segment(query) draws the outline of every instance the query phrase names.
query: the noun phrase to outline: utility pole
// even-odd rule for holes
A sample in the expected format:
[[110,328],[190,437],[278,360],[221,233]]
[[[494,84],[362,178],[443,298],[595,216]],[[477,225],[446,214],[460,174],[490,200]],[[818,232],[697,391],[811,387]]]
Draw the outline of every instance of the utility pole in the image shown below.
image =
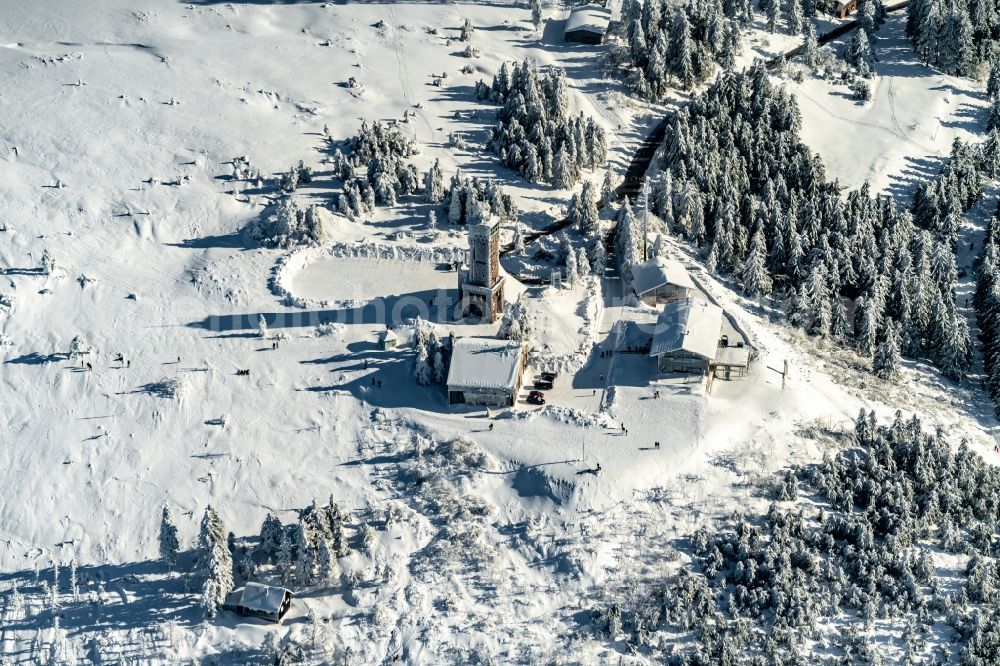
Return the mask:
[[647,251],[648,220],[649,200],[649,178],[647,174],[644,178],[642,189],[643,207],[643,222],[642,226],[643,244],[643,261],[648,260]]

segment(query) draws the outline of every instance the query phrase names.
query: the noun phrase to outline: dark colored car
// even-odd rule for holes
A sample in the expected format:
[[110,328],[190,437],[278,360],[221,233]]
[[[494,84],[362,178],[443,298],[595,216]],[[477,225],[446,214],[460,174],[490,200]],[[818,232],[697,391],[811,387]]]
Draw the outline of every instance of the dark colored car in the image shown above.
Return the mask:
[[540,405],[545,405],[545,400],[544,395],[539,391],[535,390],[530,392],[527,398],[527,402],[531,404]]
[[534,388],[540,390],[550,390],[554,387],[552,381],[543,379],[537,379],[534,383]]
[[541,380],[542,379],[553,383],[558,376],[558,372],[547,371],[540,373]]

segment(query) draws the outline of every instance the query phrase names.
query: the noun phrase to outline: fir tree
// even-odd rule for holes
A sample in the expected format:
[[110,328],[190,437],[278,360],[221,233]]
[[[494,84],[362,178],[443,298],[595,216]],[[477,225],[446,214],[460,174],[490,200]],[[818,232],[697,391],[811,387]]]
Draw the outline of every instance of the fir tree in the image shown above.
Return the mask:
[[752,299],[771,294],[772,282],[766,267],[766,246],[762,230],[758,228],[752,239],[749,254],[743,264],[740,274],[740,280],[744,293]]
[[269,512],[265,517],[261,527],[257,548],[266,560],[273,561],[276,556],[281,545],[284,529],[279,519]]
[[886,318],[884,325],[880,342],[875,352],[873,362],[873,371],[876,376],[888,380],[894,380],[898,378],[901,364],[900,351],[900,341],[895,322],[890,318]]
[[162,511],[159,533],[159,552],[169,568],[174,566],[180,547],[177,528],[172,515],[169,505],[165,505]]
[[204,582],[202,592],[201,605],[207,617],[213,617],[233,587],[233,568],[231,554],[227,544],[226,531],[216,511],[210,505],[204,514],[200,529],[198,549],[198,570]]
[[537,31],[541,28],[542,20],[542,8],[540,0],[531,0],[531,18],[532,24]]

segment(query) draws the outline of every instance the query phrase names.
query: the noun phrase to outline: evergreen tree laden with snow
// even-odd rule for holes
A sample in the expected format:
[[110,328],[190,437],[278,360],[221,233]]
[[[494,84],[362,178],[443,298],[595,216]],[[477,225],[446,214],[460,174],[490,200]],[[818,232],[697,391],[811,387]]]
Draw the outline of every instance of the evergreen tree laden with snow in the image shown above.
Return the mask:
[[627,198],[619,212],[615,238],[615,246],[618,263],[626,282],[632,280],[632,268],[642,261],[637,222]]
[[886,380],[894,380],[899,377],[901,364],[900,340],[895,322],[891,319],[886,319],[880,341],[875,353],[873,361],[873,371],[876,376]]
[[740,275],[740,282],[745,294],[752,298],[770,295],[772,287],[772,281],[766,267],[766,249],[763,231],[758,229],[751,242],[750,251],[743,265]]
[[874,53],[867,33],[863,30],[857,30],[849,42],[845,50],[844,56],[846,61],[855,67],[861,76],[867,78],[871,76],[874,72]]
[[261,527],[257,547],[258,552],[268,561],[274,561],[281,545],[284,534],[284,528],[279,519],[269,512],[265,517]]
[[203,581],[202,594],[200,604],[207,617],[213,617],[224,602],[226,597],[234,588],[232,557],[228,547],[226,530],[216,511],[210,505],[206,510],[201,523],[198,545],[198,572]]
[[164,506],[162,512],[159,533],[159,552],[160,556],[166,563],[168,567],[172,568],[176,562],[180,547],[177,527],[174,520],[169,506]]
[[531,333],[531,326],[527,306],[523,296],[514,301],[507,303],[502,314],[496,338],[523,341],[528,340]]
[[541,28],[542,20],[542,6],[540,0],[530,0],[531,10],[531,18],[532,24],[537,31]]

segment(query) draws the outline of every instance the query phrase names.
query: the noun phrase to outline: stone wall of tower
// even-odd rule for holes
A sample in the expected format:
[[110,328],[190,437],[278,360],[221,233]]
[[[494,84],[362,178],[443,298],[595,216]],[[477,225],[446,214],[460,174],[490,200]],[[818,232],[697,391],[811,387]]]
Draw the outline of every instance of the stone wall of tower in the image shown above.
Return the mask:
[[470,283],[481,286],[490,287],[496,283],[500,276],[499,255],[499,223],[483,223],[469,226],[469,257]]

